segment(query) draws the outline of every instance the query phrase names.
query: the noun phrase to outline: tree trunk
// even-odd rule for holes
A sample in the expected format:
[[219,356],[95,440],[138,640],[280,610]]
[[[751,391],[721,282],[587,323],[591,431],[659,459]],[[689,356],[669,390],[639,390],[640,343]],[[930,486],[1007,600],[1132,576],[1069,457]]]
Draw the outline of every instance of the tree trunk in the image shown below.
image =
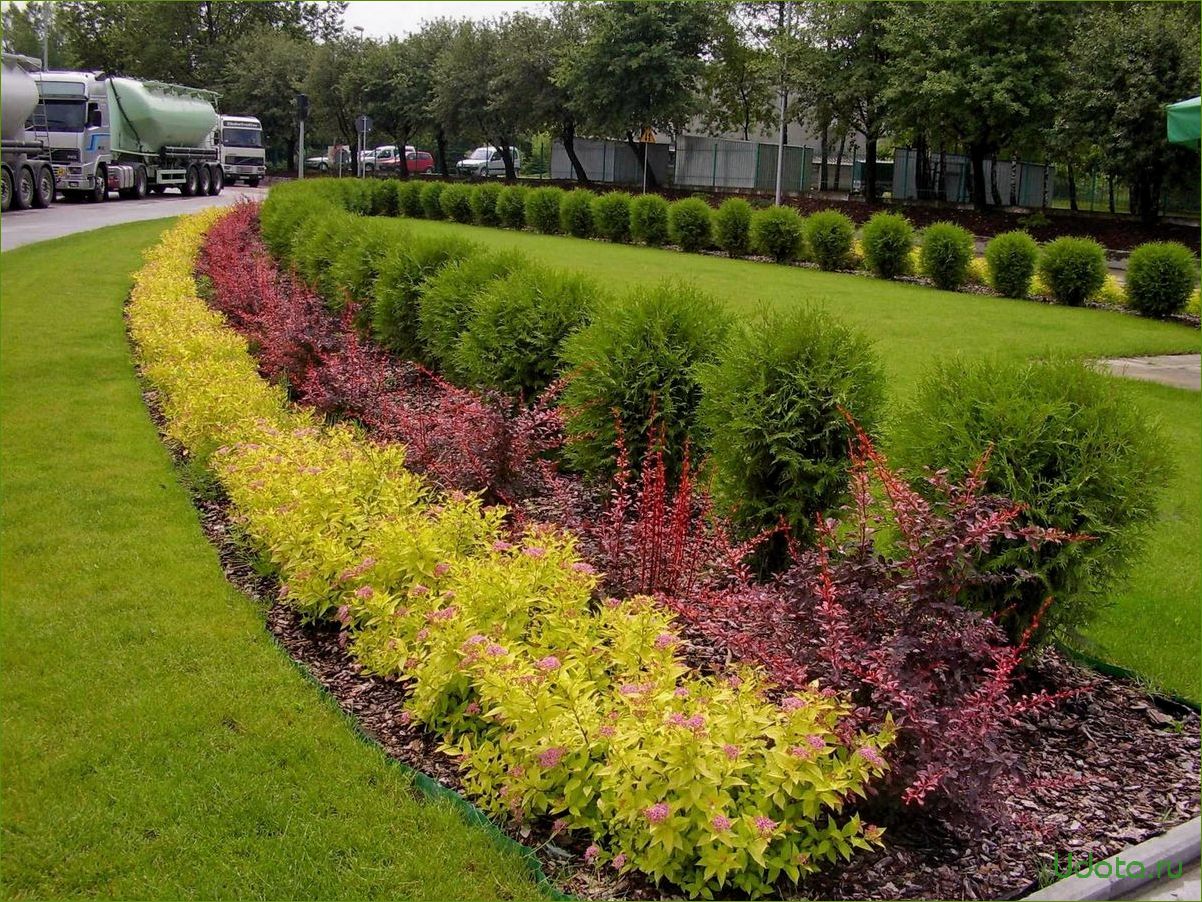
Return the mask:
[[870,202],[875,202],[878,196],[875,160],[876,160],[878,137],[874,134],[866,135],[865,158],[865,175],[864,182],[866,199]]
[[592,183],[578,157],[574,146],[575,134],[574,120],[568,119],[562,123],[561,132],[561,142],[570,161],[576,180],[585,187],[591,187]]
[[1109,212],[1113,214],[1116,213],[1116,204],[1115,177],[1113,173],[1108,175],[1108,206]]
[[820,165],[820,190],[824,192],[828,190],[829,184],[827,156],[829,148],[829,124],[825,124],[822,129],[820,139],[820,152],[821,156]]
[[939,174],[937,188],[939,202],[946,201],[947,197],[946,180],[946,148],[941,145],[939,159]]
[[971,162],[972,188],[971,196],[974,207],[981,211],[988,209],[987,185],[984,171],[988,148],[983,144],[974,143],[969,145],[969,153]]
[[990,185],[993,204],[996,206],[1002,206],[1002,200],[998,185],[997,178],[998,163],[996,153],[990,157]]
[[932,186],[931,169],[929,155],[929,150],[925,133],[919,133],[915,145],[915,185],[917,197],[924,199],[930,196]]
[[846,144],[846,133],[840,137],[836,160],[834,184],[833,188],[836,192],[841,190],[841,179],[842,165]]
[[1074,162],[1070,158],[1067,163],[1067,174],[1070,210],[1075,212],[1079,211]]
[[437,130],[436,137],[436,146],[441,173],[444,177],[449,175],[446,153],[447,149],[447,141],[445,132],[441,127]]
[[499,142],[497,147],[505,167],[505,177],[507,181],[512,182],[516,180],[516,172],[509,140],[507,136],[502,135],[497,139]]
[[635,142],[632,131],[627,131],[626,136],[628,145],[634,153],[642,171],[646,172],[646,183],[648,188],[654,189],[660,187],[653,168],[648,165],[647,160],[647,152],[648,144],[641,142]]
[[408,179],[410,174],[408,166],[407,149],[406,151],[408,134],[402,134],[397,136],[399,161],[398,168],[398,174],[401,179]]

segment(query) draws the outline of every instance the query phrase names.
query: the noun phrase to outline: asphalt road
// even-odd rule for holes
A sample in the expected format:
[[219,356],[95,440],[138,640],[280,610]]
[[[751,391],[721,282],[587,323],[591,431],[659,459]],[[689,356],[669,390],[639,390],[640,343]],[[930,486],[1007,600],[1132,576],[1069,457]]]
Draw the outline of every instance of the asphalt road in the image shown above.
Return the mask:
[[6,251],[24,245],[116,224],[174,216],[196,211],[207,207],[230,205],[242,198],[261,200],[266,196],[267,188],[228,187],[217,197],[184,197],[174,190],[162,195],[151,195],[143,200],[118,200],[115,192],[111,193],[109,201],[104,203],[92,203],[58,200],[49,208],[5,212],[0,219],[0,250]]

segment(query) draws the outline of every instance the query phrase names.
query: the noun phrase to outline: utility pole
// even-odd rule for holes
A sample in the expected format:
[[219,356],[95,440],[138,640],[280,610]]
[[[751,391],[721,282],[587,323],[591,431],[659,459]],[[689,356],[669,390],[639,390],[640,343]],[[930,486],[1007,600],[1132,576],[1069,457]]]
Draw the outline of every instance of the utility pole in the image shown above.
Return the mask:
[[780,122],[780,129],[775,186],[775,205],[780,206],[782,202],[782,190],[783,164],[787,142],[787,107],[788,87],[787,82],[788,46],[786,35],[791,9],[790,4],[782,2],[779,6],[778,23],[778,37],[781,41]]
[[296,105],[299,128],[298,145],[298,157],[297,161],[298,169],[298,179],[303,179],[305,163],[305,127],[309,106],[309,100],[306,94],[298,93],[296,97]]
[[53,13],[52,4],[45,1],[42,5],[41,19],[42,17],[42,70],[46,72],[49,68],[48,63],[48,39]]

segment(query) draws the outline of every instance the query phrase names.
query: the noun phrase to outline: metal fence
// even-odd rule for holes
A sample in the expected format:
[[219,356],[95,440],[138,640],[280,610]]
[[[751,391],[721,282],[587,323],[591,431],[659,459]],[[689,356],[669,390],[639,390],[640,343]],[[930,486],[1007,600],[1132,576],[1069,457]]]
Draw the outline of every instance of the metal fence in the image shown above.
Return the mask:
[[[643,161],[625,141],[577,138],[574,142],[574,151],[588,178],[594,181],[633,186],[643,184]],[[648,152],[647,165],[659,185],[667,184],[670,170],[669,147],[665,144],[650,143],[644,146]],[[561,142],[556,139],[551,146],[550,176],[554,179],[573,179],[575,175],[571,162]]]
[[[930,162],[930,176],[927,187],[920,187],[918,177],[919,155],[913,148],[897,148],[894,152],[892,195],[893,200],[940,199],[956,203],[967,203],[972,201],[972,162],[967,156],[955,154],[932,155]],[[1051,205],[1055,191],[1055,171],[1051,166],[1014,160],[998,160],[997,165],[996,184],[1003,206],[1039,208]],[[992,195],[994,175],[992,160],[985,160],[986,190]]]

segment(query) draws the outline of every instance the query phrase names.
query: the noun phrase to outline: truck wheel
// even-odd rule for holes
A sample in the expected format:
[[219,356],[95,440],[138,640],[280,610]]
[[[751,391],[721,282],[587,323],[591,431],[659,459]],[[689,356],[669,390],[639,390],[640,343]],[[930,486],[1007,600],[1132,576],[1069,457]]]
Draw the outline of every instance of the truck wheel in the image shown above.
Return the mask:
[[251,178],[247,180],[247,185],[252,188],[257,188],[260,183],[260,178]]
[[2,169],[2,193],[0,193],[0,211],[7,212],[10,208],[13,201],[14,192],[13,177],[11,171],[6,164]]
[[210,193],[211,181],[211,169],[207,166],[200,166],[198,169],[198,176],[199,180],[196,194],[200,196],[208,195]]
[[210,172],[208,191],[209,196],[215,196],[220,194],[224,186],[224,177],[223,170],[218,166],[213,166]]
[[51,166],[42,165],[39,169],[36,179],[35,192],[32,205],[37,208],[47,208],[52,204],[55,198],[55,177]]
[[133,198],[140,200],[146,198],[148,193],[148,178],[146,170],[144,166],[139,165],[135,169],[134,175]]
[[94,184],[87,194],[89,202],[104,202],[108,200],[107,170],[102,167],[98,167],[96,173]]
[[184,183],[180,186],[182,195],[190,197],[198,194],[200,177],[198,167],[194,164],[187,168]]
[[167,189],[167,185],[158,184],[154,184],[156,185],[150,186],[150,190],[156,195],[163,195]]
[[12,208],[17,210],[26,209],[32,206],[36,193],[35,181],[32,170],[27,166],[21,166],[18,173],[15,189],[12,200]]

